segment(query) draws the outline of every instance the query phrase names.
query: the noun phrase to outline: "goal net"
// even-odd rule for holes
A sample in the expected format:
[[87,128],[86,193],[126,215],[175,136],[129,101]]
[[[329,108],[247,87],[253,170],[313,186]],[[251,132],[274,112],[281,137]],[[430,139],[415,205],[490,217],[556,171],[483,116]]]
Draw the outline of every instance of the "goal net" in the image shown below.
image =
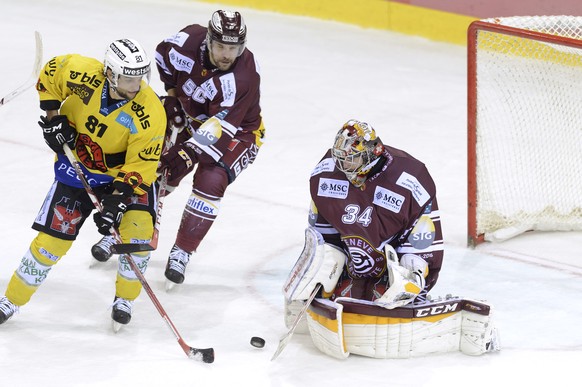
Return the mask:
[[531,230],[550,231],[582,230],[582,39],[582,17],[564,16],[536,16],[487,19],[471,23],[468,32],[468,240],[472,246],[484,241],[501,241]]

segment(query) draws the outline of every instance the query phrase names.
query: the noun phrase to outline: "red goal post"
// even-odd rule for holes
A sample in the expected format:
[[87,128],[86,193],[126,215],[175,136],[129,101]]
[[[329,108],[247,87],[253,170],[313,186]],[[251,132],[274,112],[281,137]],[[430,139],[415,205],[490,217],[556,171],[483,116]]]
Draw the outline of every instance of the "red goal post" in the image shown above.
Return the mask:
[[498,241],[507,239],[527,231],[582,230],[582,39],[582,17],[564,16],[535,16],[487,19],[473,22],[468,29],[468,242],[472,247],[484,241]]

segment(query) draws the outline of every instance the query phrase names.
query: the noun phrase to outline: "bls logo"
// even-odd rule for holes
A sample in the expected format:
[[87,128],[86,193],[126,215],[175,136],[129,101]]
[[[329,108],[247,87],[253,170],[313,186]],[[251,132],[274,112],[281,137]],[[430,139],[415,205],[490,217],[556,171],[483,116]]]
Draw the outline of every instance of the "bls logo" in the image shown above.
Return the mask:
[[150,123],[148,119],[150,118],[149,113],[148,115],[145,111],[145,107],[139,104],[132,100],[131,109],[135,113],[139,120],[141,125],[142,129],[146,129],[150,127]]

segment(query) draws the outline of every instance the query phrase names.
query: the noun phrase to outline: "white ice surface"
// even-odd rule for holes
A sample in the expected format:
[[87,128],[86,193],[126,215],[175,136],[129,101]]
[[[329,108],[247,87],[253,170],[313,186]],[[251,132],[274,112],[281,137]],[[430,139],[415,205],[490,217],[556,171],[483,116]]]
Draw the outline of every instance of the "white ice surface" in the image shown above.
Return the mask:
[[[249,28],[249,48],[254,52],[262,67],[262,105],[268,138],[256,162],[232,185],[222,203],[220,216],[190,264],[185,283],[170,294],[164,291],[163,270],[189,190],[187,182],[166,199],[159,249],[153,254],[146,278],[183,338],[191,347],[215,347],[217,360],[209,366],[187,358],[145,292],[137,299],[131,324],[115,335],[110,328],[110,305],[114,296],[115,260],[89,270],[91,245],[100,238],[90,220],[68,255],[52,270],[48,279],[20,313],[0,327],[0,386],[437,386],[576,385],[582,360],[582,242],[581,233],[531,233],[503,243],[470,250],[466,246],[466,61],[465,48],[392,33],[319,20],[242,9]],[[385,143],[404,149],[424,161],[436,180],[447,250],[442,273],[433,295],[451,294],[488,300],[495,306],[503,347],[502,352],[474,358],[458,353],[406,360],[382,360],[353,356],[342,362],[321,354],[306,335],[296,335],[275,363],[269,360],[284,332],[281,285],[302,248],[309,201],[307,181],[310,172],[332,140],[338,128],[349,118],[359,118],[373,124]],[[18,87],[30,74],[34,56],[34,30],[42,32],[46,60],[57,54],[76,53],[101,58],[108,42],[119,37],[136,37],[152,55],[158,42],[190,23],[206,23],[211,13],[221,5],[181,1],[148,1],[0,0],[1,97]],[[0,198],[1,223],[0,294],[36,233],[29,228],[52,181],[52,153],[45,145],[36,122],[40,113],[37,96],[32,88],[0,109],[0,174],[3,182]],[[268,342],[262,351],[249,346],[250,336],[261,336]],[[160,93],[164,92],[155,70],[150,83]]]

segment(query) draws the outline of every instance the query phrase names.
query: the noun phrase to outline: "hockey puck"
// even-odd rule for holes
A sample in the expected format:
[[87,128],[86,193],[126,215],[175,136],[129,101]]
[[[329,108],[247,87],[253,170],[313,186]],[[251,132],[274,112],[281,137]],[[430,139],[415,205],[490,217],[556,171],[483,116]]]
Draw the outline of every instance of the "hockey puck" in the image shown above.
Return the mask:
[[259,348],[263,348],[265,345],[265,341],[263,338],[259,337],[252,337],[250,341],[250,344],[254,347]]

